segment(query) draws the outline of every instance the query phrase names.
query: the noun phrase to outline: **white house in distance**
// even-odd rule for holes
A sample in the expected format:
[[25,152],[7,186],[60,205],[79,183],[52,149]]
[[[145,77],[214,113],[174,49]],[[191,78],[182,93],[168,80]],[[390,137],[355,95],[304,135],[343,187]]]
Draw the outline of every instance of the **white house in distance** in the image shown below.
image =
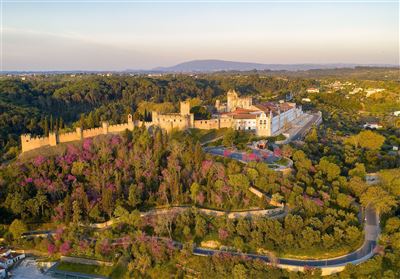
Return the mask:
[[307,93],[319,93],[320,92],[318,88],[309,88],[305,91],[307,91]]
[[[24,258],[25,258],[25,254],[16,253],[16,252],[11,250],[11,249],[4,247],[0,247],[0,268],[5,269],[5,270],[18,261]],[[0,277],[1,279],[1,275]]]
[[374,94],[377,93],[385,91],[385,89],[379,88],[370,88],[365,91],[366,93],[366,97],[369,97]]
[[353,90],[348,93],[351,95],[356,94],[364,90],[362,89],[364,88],[357,87],[359,88],[354,88]]
[[400,111],[396,111],[392,113],[394,114],[393,115],[397,117],[399,117],[400,115]]
[[364,129],[368,129],[366,128],[373,129],[379,129],[383,127],[383,126],[377,123],[367,123],[363,125]]

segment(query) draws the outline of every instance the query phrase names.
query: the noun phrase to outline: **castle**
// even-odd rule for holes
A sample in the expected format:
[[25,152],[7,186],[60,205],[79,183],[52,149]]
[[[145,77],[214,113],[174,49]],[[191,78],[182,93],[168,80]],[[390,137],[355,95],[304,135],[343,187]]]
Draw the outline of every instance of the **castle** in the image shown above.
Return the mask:
[[60,143],[66,143],[74,141],[78,141],[87,138],[94,137],[99,135],[114,134],[124,132],[126,129],[131,131],[136,127],[140,127],[144,125],[147,129],[152,126],[156,126],[168,132],[172,131],[173,129],[182,130],[190,128],[194,126],[194,115],[190,113],[190,105],[189,101],[180,102],[180,113],[173,113],[161,114],[156,112],[152,112],[152,122],[134,121],[131,114],[128,115],[127,123],[111,125],[107,122],[102,122],[102,126],[97,128],[87,129],[76,128],[74,132],[63,133],[51,132],[50,131],[49,136],[39,137],[34,137],[30,134],[21,135],[21,140],[22,152],[24,152],[45,146],[55,146]]
[[274,136],[279,134],[290,127],[291,123],[301,117],[303,113],[301,107],[297,107],[295,103],[263,103],[254,105],[251,97],[240,98],[235,91],[231,90],[227,94],[227,104],[221,104],[218,100],[215,107],[218,113],[213,114],[211,119],[207,120],[194,120],[194,114],[190,113],[191,107],[189,101],[180,102],[180,113],[162,113],[152,112],[152,122],[134,121],[131,114],[128,115],[127,123],[111,125],[107,122],[102,122],[102,126],[97,128],[87,129],[76,128],[75,132],[63,133],[50,132],[48,137],[33,137],[29,134],[21,135],[22,152],[24,152],[44,146],[55,146],[60,143],[66,143],[96,136],[124,132],[126,129],[131,131],[136,127],[144,126],[148,128],[152,126],[158,127],[168,132],[175,130],[183,130],[191,128],[204,129],[209,129],[232,128],[236,130],[254,131],[257,136]]

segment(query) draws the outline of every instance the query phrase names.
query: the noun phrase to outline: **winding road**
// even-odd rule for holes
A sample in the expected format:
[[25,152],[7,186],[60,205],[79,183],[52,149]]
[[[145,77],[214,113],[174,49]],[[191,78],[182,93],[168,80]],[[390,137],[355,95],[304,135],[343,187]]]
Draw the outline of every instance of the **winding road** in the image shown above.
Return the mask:
[[[305,260],[286,258],[280,258],[274,259],[274,264],[281,267],[296,270],[295,267],[311,267],[316,268],[343,267],[348,264],[358,264],[367,260],[374,256],[380,232],[379,220],[379,216],[373,208],[367,207],[364,212],[365,214],[364,230],[365,240],[362,246],[355,251],[339,257],[315,260]],[[217,253],[225,252],[233,255],[245,256],[254,259],[259,259],[270,263],[269,257],[265,255],[253,254],[249,253],[229,252],[218,250],[196,247],[193,251],[194,255],[205,256],[211,256]],[[221,156],[221,150],[215,150],[215,148],[211,150],[205,150],[205,151],[218,156]],[[311,126],[305,126],[299,134],[303,136],[309,130]],[[229,156],[233,159],[240,161],[243,161],[237,156]],[[317,121],[319,116],[316,114],[312,120]],[[367,183],[372,184],[367,181]]]
[[[344,266],[350,263],[357,264],[365,261],[375,255],[374,249],[377,245],[378,235],[379,237],[379,217],[373,208],[366,208],[365,213],[366,219],[364,227],[365,236],[365,240],[363,244],[360,248],[353,252],[343,256],[329,259],[311,260],[304,260],[285,258],[278,258],[273,262],[278,265],[284,265],[298,267],[309,267],[320,268],[331,267]],[[249,253],[229,252],[211,249],[196,247],[193,251],[194,255],[205,256],[211,256],[220,252],[228,253],[232,255],[245,256],[254,259],[259,259],[270,263],[269,257],[265,255],[253,254]]]

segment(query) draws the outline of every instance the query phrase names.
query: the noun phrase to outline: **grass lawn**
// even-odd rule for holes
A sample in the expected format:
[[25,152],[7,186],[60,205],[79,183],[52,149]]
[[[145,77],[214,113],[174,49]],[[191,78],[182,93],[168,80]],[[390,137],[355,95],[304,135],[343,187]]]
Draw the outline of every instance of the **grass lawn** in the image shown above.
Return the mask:
[[279,160],[275,162],[276,164],[286,166],[288,164],[288,160],[285,158],[280,158]]
[[99,266],[91,265],[79,264],[75,263],[61,262],[57,267],[58,270],[71,272],[75,272],[89,274],[105,276],[107,277],[110,276],[113,271],[113,267],[105,266]]
[[196,129],[194,128],[189,130],[190,135],[194,137],[194,139],[198,140],[202,143],[213,140],[214,139],[223,136],[227,130],[226,128],[218,129],[214,129],[208,130]]

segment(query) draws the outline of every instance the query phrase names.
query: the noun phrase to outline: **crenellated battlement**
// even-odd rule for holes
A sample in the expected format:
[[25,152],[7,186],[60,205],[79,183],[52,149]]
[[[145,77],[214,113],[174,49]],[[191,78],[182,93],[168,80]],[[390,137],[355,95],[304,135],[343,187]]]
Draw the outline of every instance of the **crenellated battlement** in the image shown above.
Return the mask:
[[132,119],[132,117],[129,113],[127,123],[118,124],[114,125],[110,125],[106,122],[103,122],[101,127],[86,129],[76,128],[75,132],[55,133],[49,133],[49,137],[41,136],[33,136],[30,134],[24,134],[20,136],[21,140],[22,152],[24,152],[45,146],[54,146],[60,143],[65,143],[74,141],[78,141],[83,139],[105,134],[112,133],[122,132],[126,130],[134,130],[135,124]]

